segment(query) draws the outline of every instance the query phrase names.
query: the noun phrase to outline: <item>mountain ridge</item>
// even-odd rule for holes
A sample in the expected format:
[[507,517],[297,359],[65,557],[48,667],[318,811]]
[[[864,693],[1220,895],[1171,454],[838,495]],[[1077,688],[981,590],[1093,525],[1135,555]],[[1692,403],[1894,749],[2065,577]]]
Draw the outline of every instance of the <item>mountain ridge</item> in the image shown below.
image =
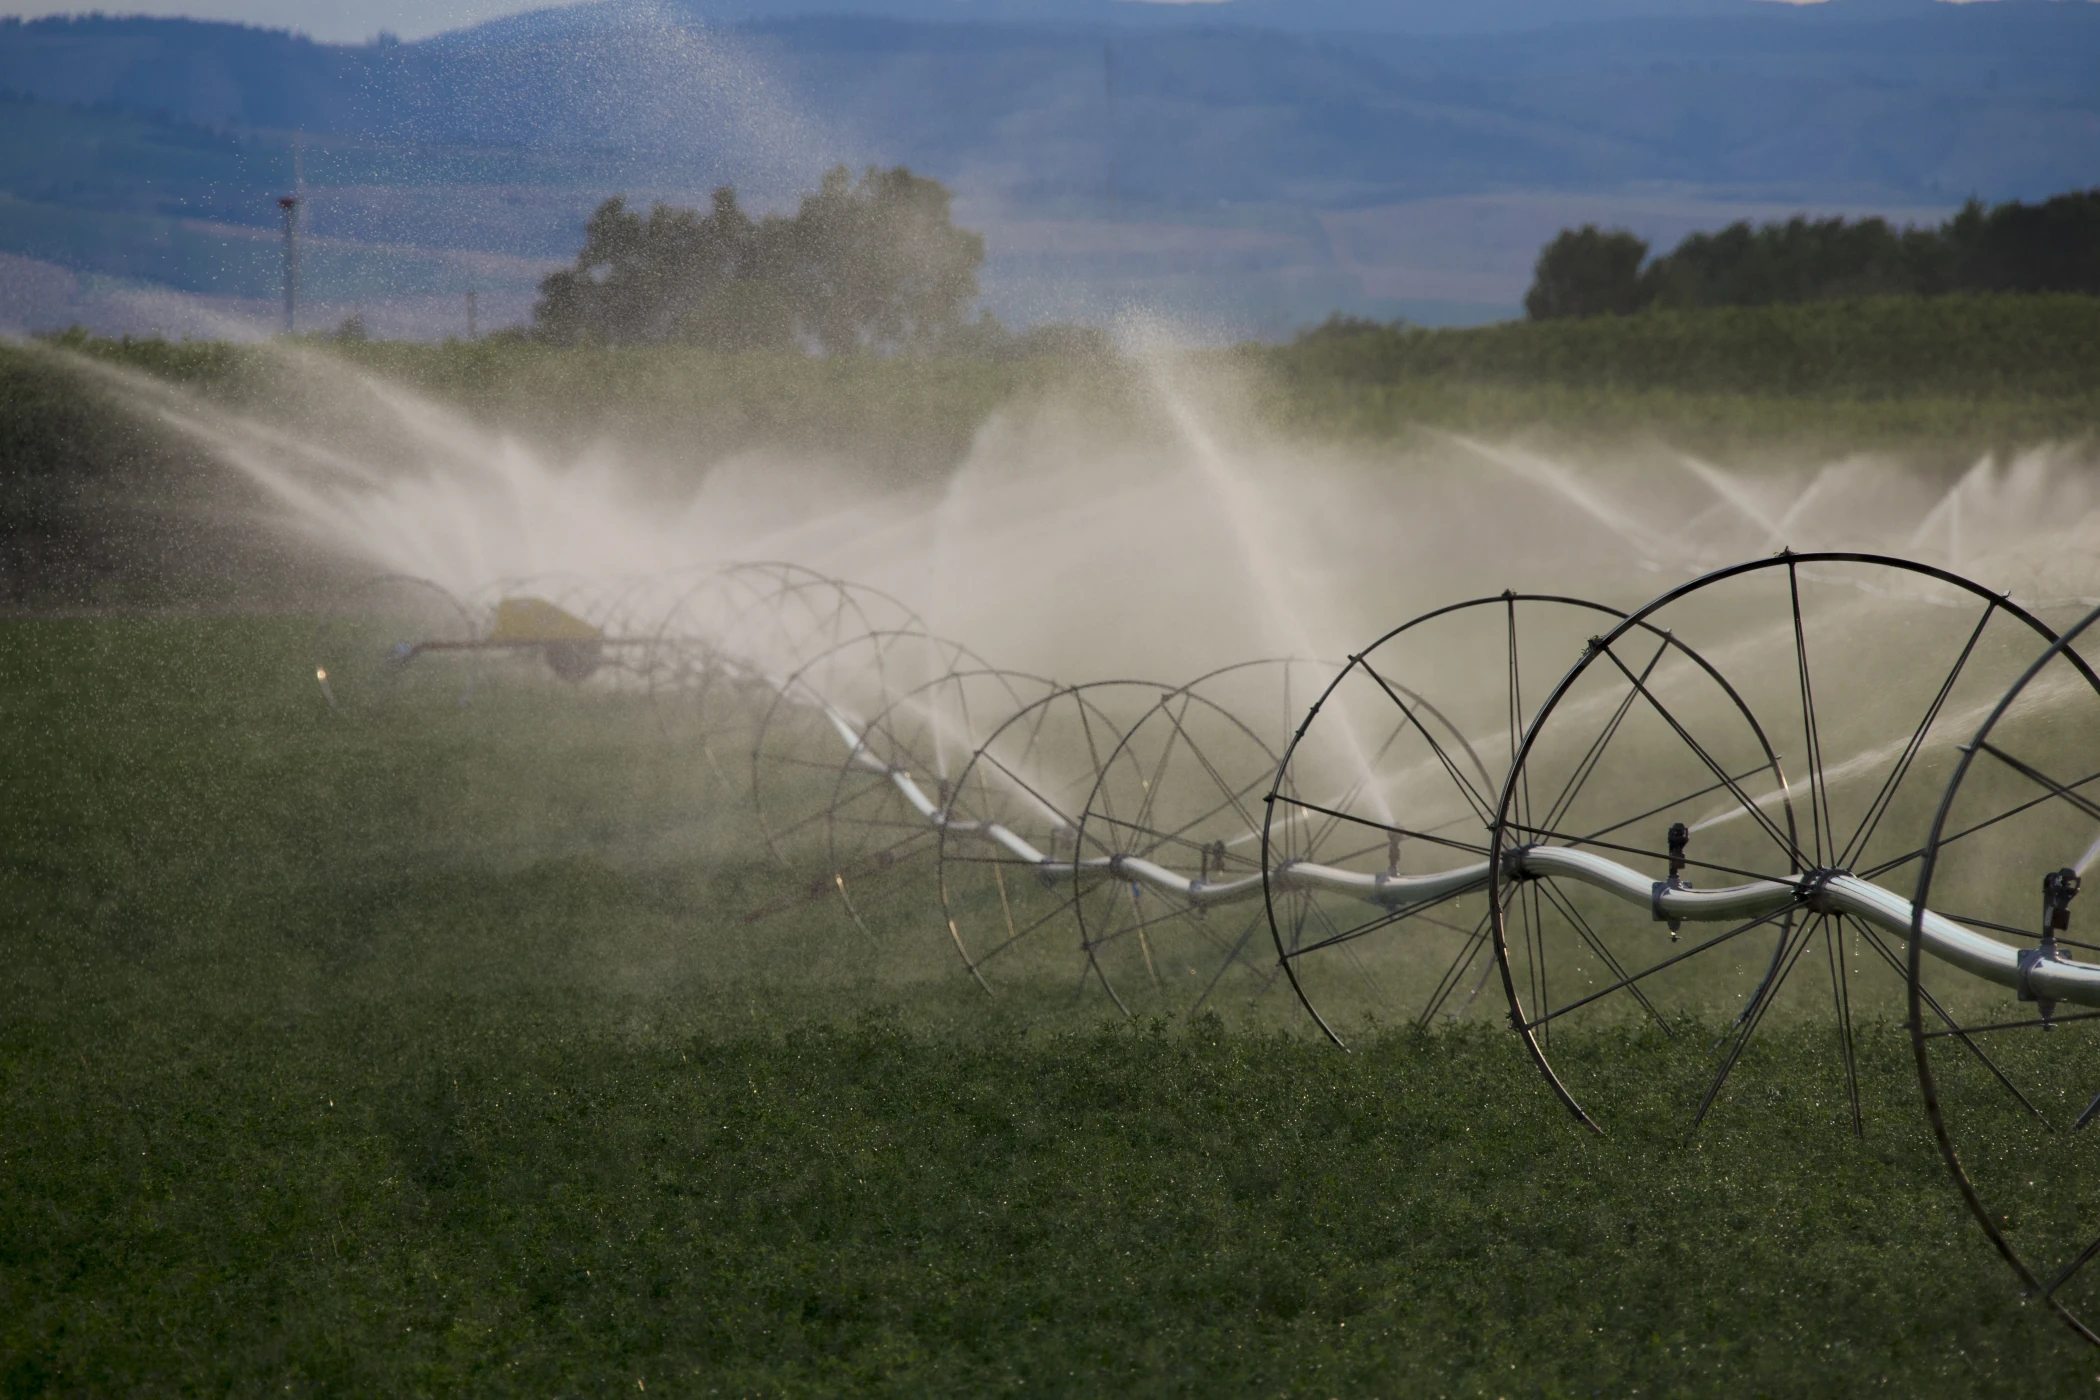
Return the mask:
[[[697,205],[715,185],[734,184],[755,208],[788,204],[830,165],[906,164],[955,188],[961,209],[994,235],[986,285],[1003,314],[1022,320],[1174,295],[1191,304],[1256,288],[1277,307],[1419,315],[1423,306],[1512,307],[1538,244],[1567,222],[1625,223],[1657,241],[1721,220],[1812,210],[1935,220],[1967,196],[2031,199],[2100,183],[2100,5],[2040,0],[1949,7],[1929,0],[1836,0],[1807,12],[1753,0],[1714,0],[1699,13],[1654,21],[1590,5],[1554,29],[1439,35],[1266,30],[1200,16],[1113,26],[976,18],[927,23],[893,16],[789,14],[702,25],[658,7],[560,7],[414,43],[324,44],[284,31],[140,18],[0,22],[0,88],[28,95],[51,135],[0,147],[0,252],[60,260],[76,274],[160,277],[191,292],[214,287],[196,219],[269,230],[302,148],[311,232],[343,252],[310,268],[316,292],[356,306],[463,286],[462,256],[509,268],[511,307],[529,306],[529,269],[574,248],[589,207],[611,193]],[[268,258],[247,246],[227,253],[227,285],[253,301],[267,292]],[[130,126],[98,124],[93,112],[149,114]],[[215,140],[233,143],[210,161],[180,152]]]

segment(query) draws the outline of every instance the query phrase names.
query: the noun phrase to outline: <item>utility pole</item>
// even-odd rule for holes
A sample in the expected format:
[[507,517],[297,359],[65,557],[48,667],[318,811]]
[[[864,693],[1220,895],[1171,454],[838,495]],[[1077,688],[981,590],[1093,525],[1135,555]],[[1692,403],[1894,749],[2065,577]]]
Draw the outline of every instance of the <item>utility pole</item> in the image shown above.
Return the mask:
[[1113,284],[1120,276],[1120,231],[1117,225],[1116,196],[1116,94],[1113,43],[1103,42],[1103,68],[1106,128],[1104,186],[1107,220],[1110,236],[1110,272],[1113,296]]
[[1111,43],[1103,43],[1103,66],[1106,136],[1105,153],[1104,191],[1110,217],[1113,221],[1115,200],[1115,177],[1116,99],[1113,48]]
[[300,277],[298,227],[298,213],[305,200],[303,165],[304,134],[302,128],[295,131],[292,145],[293,175],[293,191],[277,200],[283,219],[284,255],[283,282],[283,330],[286,335],[294,334],[296,329],[296,306]]
[[296,302],[299,278],[299,255],[297,233],[297,221],[300,198],[296,195],[286,195],[277,200],[283,219],[283,330],[286,335],[294,334],[296,325]]
[[466,338],[470,343],[477,338],[477,318],[476,291],[470,290],[465,293],[466,313]]

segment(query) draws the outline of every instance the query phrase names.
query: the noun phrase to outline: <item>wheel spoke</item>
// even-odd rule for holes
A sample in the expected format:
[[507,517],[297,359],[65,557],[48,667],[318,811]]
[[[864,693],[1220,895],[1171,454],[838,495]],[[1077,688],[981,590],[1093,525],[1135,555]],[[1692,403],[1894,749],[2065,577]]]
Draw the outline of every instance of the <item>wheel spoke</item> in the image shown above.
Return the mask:
[[[1184,715],[1171,717],[1171,722],[1182,743],[1211,779],[1220,793],[1225,795],[1247,827],[1258,828],[1260,823],[1239,801],[1240,796],[1269,780],[1273,770],[1273,761],[1265,767],[1252,783],[1236,788],[1222,775],[1183,726]],[[1156,773],[1154,791],[1157,791],[1158,776]]]
[[[1941,850],[1965,838],[2052,800],[2056,794],[2045,790],[2043,794],[1968,827],[1950,836],[1943,836],[1938,843]],[[1857,873],[1860,878],[1871,880],[1922,857],[1925,852],[1925,847],[1919,847]],[[2100,780],[2100,771],[2068,785],[2072,792]]]
[[2100,1011],[2053,1015],[2049,1019],[2036,1018],[1979,1025],[1957,1026],[1941,1032],[1924,1032],[1922,1037],[1928,1039],[2027,1029],[2045,1029],[2051,1026],[2089,1020],[2100,1019]]
[[1641,988],[1635,983],[1628,981],[1624,968],[1569,900],[1544,882],[1536,882],[1543,886],[1546,899],[1555,906],[1577,931],[1582,940],[1605,964],[1609,972],[1626,984],[1627,989],[1667,1036],[1674,1038],[1675,1033]]
[[1836,862],[1839,866],[1849,866],[1863,854],[1877,827],[1891,805],[1901,784],[1924,745],[1928,732],[1940,713],[1998,606],[1998,600],[1994,598],[1989,601],[1887,778]]
[[2100,1237],[2096,1237],[2043,1289],[2043,1297],[2052,1299],[2057,1292],[2074,1277],[2094,1258],[2100,1255]]
[[1437,836],[1431,833],[1398,826],[1345,812],[1279,793],[1276,800],[1288,805],[1323,814],[1341,822],[1364,826],[1387,834],[1425,841],[1437,845],[1465,851],[1483,857],[1491,854],[1486,846],[1462,842]]
[[[2005,1090],[2047,1129],[2054,1131],[2047,1118],[1967,1033],[1929,992],[1921,986],[1917,989],[1920,998],[1949,1029],[1945,1032],[1926,1032],[1926,1038],[1935,1038],[1943,1034],[1955,1037],[1991,1072]],[[1863,921],[1852,919],[1855,928],[1868,944],[1899,977],[1908,979],[1908,969],[1872,928]]]
[[[1403,734],[1409,732],[1412,724],[1402,724],[1394,726],[1377,750],[1363,766],[1363,772],[1343,793],[1336,801],[1336,807],[1343,808],[1349,806],[1368,785],[1378,765],[1393,748]],[[1344,818],[1340,812],[1332,809],[1320,808],[1327,816],[1327,821],[1309,832],[1305,844],[1307,849],[1317,849],[1332,833]],[[1476,804],[1473,815],[1476,820],[1479,812]],[[1456,825],[1461,818],[1447,824]],[[1387,829],[1382,823],[1379,829]]]
[[1667,650],[1668,642],[1666,637],[1623,697],[1612,715],[1577,765],[1546,815],[1544,824],[1555,825],[1566,813],[1601,762],[1604,752],[1617,734],[1641,693],[1641,688]]
[[1519,815],[1528,819],[1531,813],[1528,769],[1516,769],[1517,753],[1525,725],[1517,634],[1517,623],[1514,593],[1505,591],[1507,673],[1508,677],[1508,730],[1511,767],[1518,772]]
[[1010,933],[1009,937],[995,944],[976,959],[976,964],[981,965],[1019,943],[1031,934],[1069,911],[1078,902],[1075,896],[1066,900],[1028,924]]
[[1330,937],[1295,949],[1285,954],[1286,958],[1300,958],[1328,947],[1354,942],[1358,939],[1451,901],[1459,896],[1446,894],[1405,906],[1345,930],[1340,929],[1317,903],[1311,906],[1333,932]]
[[1738,782],[1768,770],[1770,765],[1760,764],[1729,779],[1722,780],[1653,807],[1643,812],[1594,831],[1587,836],[1576,839],[1577,844],[1588,844],[1603,836],[1656,816],[1673,808],[1721,790],[1731,781]]
[[[1122,820],[1106,814],[1100,819],[1103,825],[1151,838],[1154,844],[1146,851],[1132,854],[1145,854],[1171,844],[1183,844],[1192,849],[1200,849],[1204,843],[1185,840],[1186,834],[1230,807],[1240,811],[1238,798],[1269,781],[1269,775],[1265,774],[1236,793],[1227,793],[1220,803],[1172,830],[1160,830],[1140,822]],[[1258,833],[1260,823],[1247,819]]]
[[1426,1028],[1437,1012],[1449,997],[1488,940],[1492,917],[1492,912],[1484,914],[1467,936],[1459,954],[1440,979],[1429,1000],[1416,1022],[1418,1027]]
[[1747,1008],[1729,1052],[1702,1100],[1693,1122],[1694,1130],[1702,1123],[1748,1045],[1765,1013],[1776,1000],[1782,985],[1812,941],[1814,932],[1824,921],[1819,914],[1803,931],[1799,940],[1788,952],[1783,934],[1781,949],[1784,961],[1778,975],[1761,988],[1752,1007]]
[[1849,990],[1849,978],[1843,945],[1844,921],[1840,919],[1825,919],[1823,932],[1831,973],[1834,1007],[1838,1020],[1838,1030],[1848,1106],[1856,1136],[1864,1137]]
[[1622,672],[1693,754],[1736,799],[1743,809],[1766,833],[1789,859],[1798,863],[1803,854],[1797,842],[1780,830],[1746,794],[1665,705],[1632,673],[1608,646],[1602,652]]
[[1994,745],[1984,739],[1978,746],[2021,774],[2094,819],[2100,820],[2100,806]]
[[[1536,892],[1519,885],[1516,899],[1530,948],[1532,976],[1535,994],[1534,1004],[1542,1006],[1548,1004],[1550,988],[1541,921],[1538,916]],[[1551,1028],[1550,1024],[1544,1028],[1544,1034],[1550,1038]]]
[[1206,985],[1202,993],[1191,1006],[1188,1015],[1193,1016],[1200,1012],[1226,974],[1233,966],[1244,965],[1242,955],[1247,945],[1264,921],[1262,916],[1258,915],[1249,920],[1224,960]]
[[1033,785],[1025,780],[994,755],[987,751],[982,755],[987,765],[1005,776],[1023,791],[1033,798],[1049,813],[1067,826],[1077,826],[1066,813]]
[[[1157,712],[1169,714],[1171,730],[1159,753],[1157,762],[1149,778],[1144,776],[1141,765],[1137,764],[1141,796],[1136,819],[1141,824],[1150,825],[1153,808],[1161,788],[1161,781],[1178,745],[1188,737],[1178,721],[1173,717],[1170,707],[1174,696],[1160,701]],[[1103,774],[1100,789],[1105,802],[1113,791],[1106,782],[1106,773],[1097,765],[1096,771]],[[1127,742],[1119,745],[1111,759],[1128,753]],[[1190,697],[1184,692],[1182,697],[1185,710]]]
[[1782,909],[1770,912],[1731,928],[1707,940],[1569,1004],[1554,1009],[1524,1024],[1525,1030],[1540,1025],[1575,1011],[1664,970],[1798,909],[1799,903],[1792,903]]
[[1485,825],[1492,825],[1495,819],[1492,807],[1459,769],[1442,747],[1415,715],[1413,708],[1406,704],[1387,681],[1365,658],[1359,657],[1357,661],[1419,734],[1447,773],[1472,805]]

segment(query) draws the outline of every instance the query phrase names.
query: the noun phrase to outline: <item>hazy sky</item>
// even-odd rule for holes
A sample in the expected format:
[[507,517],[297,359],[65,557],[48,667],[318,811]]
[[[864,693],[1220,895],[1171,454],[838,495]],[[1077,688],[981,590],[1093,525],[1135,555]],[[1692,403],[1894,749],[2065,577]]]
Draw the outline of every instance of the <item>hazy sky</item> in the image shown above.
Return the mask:
[[35,0],[0,0],[0,14],[27,17],[85,12],[98,9],[111,14],[138,14],[220,20],[296,30],[326,41],[363,42],[385,29],[405,38],[418,38],[507,14],[552,7],[567,0],[322,0],[124,0],[94,4],[39,3]]
[[[299,31],[328,42],[364,42],[385,29],[405,39],[419,38],[504,15],[565,4],[573,0],[115,0],[83,4],[54,3],[50,0],[0,0],[0,16],[34,17],[99,10],[113,14],[145,14],[231,21]],[[1153,3],[1202,3],[1198,0],[1149,0]],[[1823,0],[1781,0],[1785,3],[1819,3]],[[852,10],[851,0],[842,0],[839,9]]]

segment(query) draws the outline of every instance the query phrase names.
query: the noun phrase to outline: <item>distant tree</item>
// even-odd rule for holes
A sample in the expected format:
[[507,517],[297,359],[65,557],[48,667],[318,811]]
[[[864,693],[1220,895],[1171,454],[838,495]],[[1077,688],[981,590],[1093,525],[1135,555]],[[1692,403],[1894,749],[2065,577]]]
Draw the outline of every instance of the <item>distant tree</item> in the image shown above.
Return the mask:
[[1946,247],[1933,231],[1921,229],[1897,230],[1880,218],[1815,220],[1799,217],[1754,228],[1744,220],[1713,234],[1694,233],[1649,267],[1643,277],[1656,304],[1677,307],[1759,305],[1852,296],[1936,293],[1947,289],[1950,270]]
[[1881,218],[1796,218],[1755,226],[1744,220],[1714,233],[1692,233],[1668,254],[1640,267],[1647,246],[1626,232],[1600,233],[1592,226],[1562,232],[1542,253],[1526,307],[1532,318],[1620,313],[1649,304],[1667,307],[1746,306],[1877,295],[1936,295],[1956,291],[2100,294],[2100,189],[2062,194],[2032,206],[2016,201],[1990,208],[1973,199],[1939,228],[1895,228]]
[[855,184],[844,165],[828,170],[817,193],[804,197],[795,216],[778,226],[768,251],[770,273],[791,293],[799,329],[830,354],[861,348],[931,348],[963,322],[966,309],[978,296],[977,273],[984,260],[984,238],[951,223],[952,194],[942,184],[899,167],[887,171],[870,167]]
[[646,217],[628,208],[623,197],[608,198],[592,215],[574,266],[545,278],[533,315],[537,333],[555,343],[652,344],[680,340],[732,350],[789,341],[793,327],[783,299],[729,289],[740,281],[759,280],[763,257],[761,228],[740,209],[733,189],[716,189],[709,214],[657,204]]
[[1354,339],[1405,329],[1405,320],[1397,319],[1389,323],[1345,313],[1337,310],[1317,325],[1298,331],[1293,342],[1301,345]]
[[1601,231],[1593,224],[1575,230],[1565,230],[1543,249],[1535,265],[1534,281],[1525,299],[1526,315],[1535,320],[1632,313],[1646,305],[1652,293],[1640,274],[1649,244],[1626,230]]
[[1942,228],[1941,235],[1947,245],[1954,285],[1967,290],[2017,292],[2076,292],[2100,296],[2100,189],[2062,194],[2035,205],[2013,202],[1988,209],[1973,198]]
[[977,273],[985,257],[982,236],[953,226],[949,190],[904,168],[867,170],[857,184],[843,166],[832,169],[792,216],[754,220],[743,212],[732,189],[717,189],[709,214],[657,204],[645,218],[616,196],[594,211],[574,266],[545,278],[533,316],[536,333],[555,343],[640,344],[683,342],[727,351],[789,347],[801,341],[833,354],[859,349],[933,349],[957,330],[978,293]]

